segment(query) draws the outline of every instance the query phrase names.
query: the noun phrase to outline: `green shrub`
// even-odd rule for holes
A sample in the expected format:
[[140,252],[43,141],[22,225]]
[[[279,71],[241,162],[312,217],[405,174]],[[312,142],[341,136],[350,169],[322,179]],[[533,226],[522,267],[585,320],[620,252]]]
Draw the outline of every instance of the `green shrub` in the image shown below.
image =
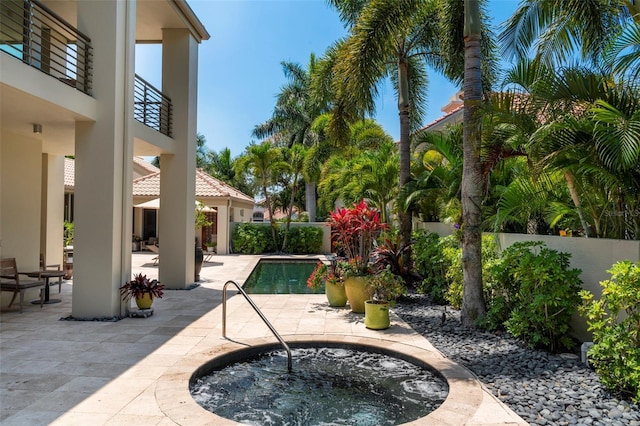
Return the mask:
[[[446,276],[449,282],[449,286],[446,295],[446,299],[455,309],[460,309],[462,305],[464,280],[462,264],[462,249],[459,247],[454,247],[454,241],[458,241],[458,236],[454,235],[445,238],[451,239],[444,251],[444,255],[447,260],[448,266]],[[494,236],[490,234],[482,234],[482,273],[483,287],[485,290],[485,301],[487,297],[486,291],[491,274],[491,269],[498,257],[498,250],[496,241]]]
[[240,254],[261,254],[267,252],[271,252],[275,251],[270,226],[266,225],[249,223],[242,223],[235,226],[232,237],[233,251]]
[[[274,244],[270,225],[266,224],[242,223],[235,226],[232,237],[233,251],[240,254],[257,254],[278,252],[281,249],[286,229],[280,225],[276,226],[276,233],[277,245]],[[322,242],[322,238],[323,232],[321,228],[306,226],[296,226],[289,229],[286,252],[290,253],[305,254],[320,253]]]
[[[287,240],[286,252],[298,254],[311,254],[320,253],[322,245],[323,230],[321,228],[308,226],[298,226],[290,228]],[[284,237],[285,229],[281,227],[279,240],[282,241]]]
[[521,242],[514,244],[503,251],[501,259],[492,266],[492,281],[487,299],[489,307],[487,321],[495,325],[503,321],[506,328],[511,334],[524,340],[530,347],[557,351],[573,347],[573,342],[570,336],[570,321],[580,301],[579,293],[581,286],[580,269],[569,269],[569,254],[550,249],[542,242]]
[[413,246],[412,255],[413,265],[417,274],[423,277],[422,281],[418,286],[418,291],[422,293],[429,294],[434,303],[443,304],[447,302],[445,297],[449,284],[446,275],[449,266],[443,254],[443,249],[450,240],[443,240],[435,233],[424,230],[420,230],[413,233]]
[[445,275],[448,285],[445,295],[445,301],[456,309],[460,309],[462,305],[464,280],[462,261],[462,251],[457,242],[458,241],[456,236],[449,236],[444,238],[456,242],[456,245],[447,244],[443,247],[442,252],[447,269]]
[[[463,284],[463,274],[461,258],[461,250],[458,238],[454,235],[440,238],[437,234],[426,231],[417,231],[414,235],[413,257],[416,270],[423,278],[419,291],[430,295],[433,302],[443,304],[447,303],[458,309],[462,306]],[[490,266],[496,261],[498,254],[497,246],[494,236],[486,234],[482,236],[483,276],[483,282],[487,283],[487,278],[490,273]]]
[[[600,300],[594,300],[594,295],[584,289],[580,294],[583,302],[579,309],[581,314],[587,318],[588,330],[593,332],[594,344],[588,352],[588,357],[603,383],[610,389],[632,399],[635,403],[640,402],[640,262],[633,263],[627,260],[615,263],[609,271],[611,279],[600,282],[602,289],[602,296]],[[626,313],[626,318],[620,319],[621,312]]]

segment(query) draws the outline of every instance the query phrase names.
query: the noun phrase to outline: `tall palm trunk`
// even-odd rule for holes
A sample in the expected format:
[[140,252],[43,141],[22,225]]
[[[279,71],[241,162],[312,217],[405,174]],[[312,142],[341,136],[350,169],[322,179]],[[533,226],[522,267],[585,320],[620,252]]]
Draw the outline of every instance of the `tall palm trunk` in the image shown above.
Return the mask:
[[287,214],[286,227],[283,239],[283,242],[281,251],[284,252],[286,251],[288,239],[288,235],[290,228],[291,219],[294,206],[295,196],[297,195],[298,187],[298,176],[296,173],[292,187],[292,191],[290,199],[289,206]]
[[276,226],[272,204],[271,200],[269,196],[266,184],[266,177],[263,177],[263,191],[265,195],[265,203],[266,203],[270,218],[270,224],[273,242],[274,243],[274,247],[277,251],[278,244],[277,246]]
[[482,100],[481,57],[480,43],[481,39],[479,5],[477,0],[464,0],[465,16],[465,32],[464,36],[465,48],[463,137],[463,171],[461,192],[463,217],[462,261],[464,285],[461,318],[463,324],[472,327],[476,326],[478,320],[485,316],[486,310],[483,294],[482,279],[481,230],[481,203],[483,179],[480,157],[481,138],[480,109]]
[[316,207],[317,203],[316,196],[316,182],[305,182],[305,200],[306,208],[309,217],[308,222],[316,222]]
[[571,197],[578,214],[581,225],[584,229],[585,237],[589,237],[589,227],[585,219],[582,211],[580,199],[576,189],[574,181],[573,176],[570,172],[566,171],[564,174],[568,189],[570,193]]
[[[398,57],[398,106],[400,122],[400,135],[399,158],[400,167],[399,178],[399,184],[400,188],[404,187],[410,180],[410,124],[409,107],[408,64],[405,57]],[[412,220],[411,213],[404,210],[400,207],[398,210],[398,215],[402,240],[405,247],[410,247],[412,227]],[[411,254],[410,248],[403,254],[405,265],[411,265]]]

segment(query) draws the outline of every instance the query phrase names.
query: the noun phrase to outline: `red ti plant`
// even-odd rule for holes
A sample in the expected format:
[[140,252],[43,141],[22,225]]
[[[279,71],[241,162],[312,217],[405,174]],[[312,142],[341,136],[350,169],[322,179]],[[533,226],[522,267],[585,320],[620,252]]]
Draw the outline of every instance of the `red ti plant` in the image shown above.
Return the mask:
[[342,251],[347,258],[351,263],[355,263],[356,274],[362,275],[366,274],[370,256],[373,248],[373,242],[380,231],[387,228],[386,224],[380,222],[379,212],[374,208],[369,207],[366,201],[362,200],[350,208],[342,208],[332,212],[329,221],[331,225],[331,235],[337,251]]

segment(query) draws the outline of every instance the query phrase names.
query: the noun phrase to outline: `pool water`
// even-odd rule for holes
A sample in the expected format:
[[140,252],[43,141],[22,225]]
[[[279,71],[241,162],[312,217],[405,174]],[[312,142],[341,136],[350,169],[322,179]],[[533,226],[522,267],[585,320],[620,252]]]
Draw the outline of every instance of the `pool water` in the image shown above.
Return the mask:
[[306,282],[317,264],[319,260],[305,261],[286,261],[266,260],[262,259],[247,279],[243,287],[248,294],[317,294],[324,293],[324,288],[318,289],[314,291],[308,288]]
[[274,350],[215,369],[202,376],[192,379],[190,390],[195,401],[204,408],[218,415],[244,424],[255,425],[350,425],[369,426],[396,425],[416,420],[429,414],[444,402],[448,394],[448,386],[445,380],[429,369],[388,355],[349,348],[323,347],[292,348],[293,372],[287,372],[286,352],[279,350]]

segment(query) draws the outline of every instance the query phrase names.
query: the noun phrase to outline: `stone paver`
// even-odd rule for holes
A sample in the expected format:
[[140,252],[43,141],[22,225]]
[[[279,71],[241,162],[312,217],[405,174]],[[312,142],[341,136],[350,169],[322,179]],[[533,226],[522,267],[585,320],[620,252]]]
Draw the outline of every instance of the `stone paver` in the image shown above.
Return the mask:
[[[245,301],[230,287],[229,292],[227,334],[230,340],[222,338],[221,312],[222,288],[228,278],[242,283],[257,261],[258,256],[216,256],[202,268],[200,286],[190,291],[170,290],[165,292],[165,298],[154,301],[154,315],[147,318],[126,318],[116,322],[60,321],[71,314],[72,281],[65,281],[61,295],[57,293],[57,286],[51,286],[52,297],[62,299],[62,303],[47,305],[42,309],[37,305],[25,305],[21,315],[16,307],[0,309],[0,424],[5,425],[128,425],[221,424],[226,422],[196,405],[185,390],[185,378],[214,353],[220,353],[234,345],[276,340]],[[365,328],[362,315],[353,314],[347,309],[329,308],[323,295],[255,295],[253,299],[285,339],[289,341],[311,339],[362,341],[424,357],[432,364],[448,371],[451,393],[445,404],[429,416],[411,424],[455,424],[496,425],[527,424],[483,388],[468,371],[446,359],[423,338],[395,316],[391,329],[375,332]],[[153,253],[133,253],[132,270],[156,277],[159,268],[152,266]]]

